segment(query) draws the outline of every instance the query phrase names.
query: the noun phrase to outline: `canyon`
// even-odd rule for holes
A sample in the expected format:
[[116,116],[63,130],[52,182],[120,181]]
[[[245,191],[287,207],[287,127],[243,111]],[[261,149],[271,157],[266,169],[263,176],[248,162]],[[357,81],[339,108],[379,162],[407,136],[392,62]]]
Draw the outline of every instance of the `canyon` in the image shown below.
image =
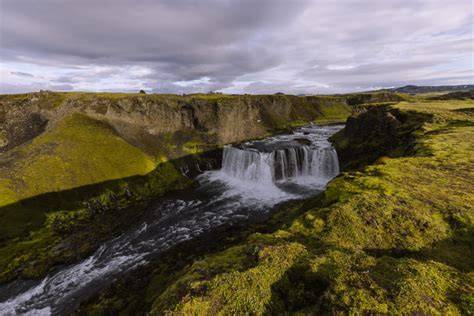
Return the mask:
[[472,197],[473,101],[452,93],[435,98],[384,92],[321,96],[195,94],[182,96],[166,95],[88,93],[60,93],[43,91],[36,93],[0,96],[0,217],[5,224],[0,229],[0,310],[7,314],[35,312],[58,314],[78,313],[229,314],[298,312],[307,313],[338,313],[350,310],[365,313],[469,313],[472,307],[472,228],[473,218]]

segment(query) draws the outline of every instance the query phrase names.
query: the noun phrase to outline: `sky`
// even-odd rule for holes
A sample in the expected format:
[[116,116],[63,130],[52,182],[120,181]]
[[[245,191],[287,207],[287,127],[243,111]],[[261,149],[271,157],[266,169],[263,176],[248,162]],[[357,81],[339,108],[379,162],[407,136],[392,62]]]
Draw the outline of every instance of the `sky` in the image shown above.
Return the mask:
[[292,94],[318,94],[352,92],[407,85],[450,85],[474,83],[474,1],[468,0],[186,0],[0,0],[0,93],[20,93],[45,89],[57,91],[113,91],[136,92],[142,89],[150,93],[177,93],[209,92],[269,94],[280,92]]

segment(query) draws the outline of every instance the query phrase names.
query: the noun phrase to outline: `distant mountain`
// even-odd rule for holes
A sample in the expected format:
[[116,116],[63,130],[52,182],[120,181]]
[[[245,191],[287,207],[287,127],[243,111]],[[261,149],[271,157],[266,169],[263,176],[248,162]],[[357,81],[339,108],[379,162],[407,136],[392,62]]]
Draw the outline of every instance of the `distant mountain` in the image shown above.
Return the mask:
[[434,92],[444,92],[465,91],[474,90],[474,85],[465,85],[443,86],[424,86],[409,85],[401,87],[386,89],[381,89],[376,91],[385,92],[394,92],[401,93],[416,94]]

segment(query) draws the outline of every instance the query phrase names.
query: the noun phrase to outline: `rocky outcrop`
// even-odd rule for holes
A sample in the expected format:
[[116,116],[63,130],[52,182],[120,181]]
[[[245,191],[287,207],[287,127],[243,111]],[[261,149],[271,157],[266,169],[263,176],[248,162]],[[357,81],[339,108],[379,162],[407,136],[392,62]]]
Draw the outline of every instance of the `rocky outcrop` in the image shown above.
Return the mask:
[[15,115],[13,120],[7,120],[0,129],[0,152],[6,151],[23,143],[41,134],[45,129],[47,121],[42,115],[37,113],[20,112],[16,115]]
[[332,139],[338,153],[342,170],[354,169],[371,163],[381,156],[390,156],[394,157],[406,155],[411,148],[410,138],[412,132],[419,128],[423,123],[430,120],[430,115],[412,112],[405,112],[386,106],[374,106],[366,108],[364,111],[359,111],[347,119],[345,128],[333,136]]
[[403,100],[402,96],[392,93],[383,92],[379,93],[365,93],[349,95],[347,97],[347,105],[356,105],[368,103],[372,103],[395,102],[399,102]]

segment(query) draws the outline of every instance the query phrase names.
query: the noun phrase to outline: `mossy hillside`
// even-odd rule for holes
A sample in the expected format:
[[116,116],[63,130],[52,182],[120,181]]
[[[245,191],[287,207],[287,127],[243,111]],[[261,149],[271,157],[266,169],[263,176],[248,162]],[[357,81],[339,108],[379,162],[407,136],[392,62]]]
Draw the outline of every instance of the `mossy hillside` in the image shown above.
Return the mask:
[[106,180],[117,179],[135,175],[145,175],[156,167],[153,157],[148,156],[119,137],[109,125],[80,114],[75,114],[63,120],[52,130],[36,138],[29,144],[17,151],[8,154],[14,160],[13,165],[3,169],[2,176],[22,183],[16,186],[18,196],[18,200],[46,192],[68,189]]
[[276,246],[266,247],[258,251],[258,264],[254,267],[244,271],[235,271],[221,274],[210,281],[196,285],[197,289],[204,288],[208,294],[210,298],[201,298],[203,297],[192,298],[177,306],[174,312],[178,314],[190,314],[194,313],[207,314],[217,310],[223,314],[244,314],[251,311],[257,314],[265,313],[266,307],[270,302],[272,297],[271,285],[280,280],[287,271],[296,264],[296,260],[305,254],[305,250],[301,245],[296,243],[289,243]]
[[84,255],[93,251],[100,241],[110,237],[117,233],[119,227],[126,227],[138,218],[144,208],[140,203],[150,198],[159,196],[167,192],[192,185],[193,181],[183,177],[180,171],[170,162],[162,161],[156,166],[155,159],[129,144],[119,137],[111,126],[81,114],[73,114],[58,123],[54,129],[34,139],[31,143],[18,147],[2,156],[2,176],[1,197],[3,205],[0,212],[3,225],[0,229],[2,246],[0,250],[1,280],[7,280],[17,276],[30,277],[41,276],[56,264],[76,260],[79,255]]
[[[169,177],[170,183],[181,176],[173,167],[158,167],[174,156],[194,154],[212,149],[197,136],[186,132],[161,137],[156,140],[156,156],[147,153],[132,145],[120,137],[110,125],[79,113],[75,113],[61,121],[49,131],[32,140],[31,142],[0,155],[0,208],[44,194],[65,191],[110,181],[148,175],[141,184],[146,188],[153,187],[156,173],[163,173],[159,176]],[[0,230],[2,239],[17,235],[21,231],[37,228],[44,219],[44,213],[55,208],[52,204],[49,210],[47,203],[37,202],[37,212],[26,206],[8,207],[1,211],[4,220],[14,219],[17,225],[4,225]],[[67,194],[68,199],[76,200],[62,207],[74,206],[90,197],[93,190],[98,194],[104,190],[99,187],[83,190],[84,196]],[[139,196],[139,185],[135,185],[135,193]],[[153,189],[148,192],[143,196],[151,196]],[[31,223],[28,227],[18,223]],[[177,144],[168,149],[170,143]],[[120,191],[120,188],[109,188]]]
[[344,105],[333,105],[335,106],[321,108],[322,115],[317,117],[315,120],[316,122],[321,123],[341,122],[344,120],[340,120],[347,118],[352,112],[352,107]]
[[148,209],[149,199],[158,197],[171,191],[187,188],[194,185],[194,181],[183,176],[170,161],[161,164],[151,172],[144,176],[136,176],[71,190],[46,194],[4,207],[1,211],[12,213],[24,212],[26,220],[9,217],[5,217],[9,224],[17,228],[18,238],[3,240],[3,245],[0,249],[0,282],[5,282],[18,277],[29,278],[35,278],[43,276],[59,264],[69,264],[92,253],[102,242],[115,236],[139,221]]
[[[224,271],[215,276],[201,269],[197,279],[191,268],[185,269],[179,281],[181,301],[177,305],[167,303],[166,296],[157,296],[152,313],[160,313],[164,311],[196,313],[200,314],[236,311],[243,313],[280,313],[290,311],[308,313],[338,313],[453,314],[472,314],[474,253],[473,212],[472,202],[474,195],[471,152],[473,148],[474,119],[469,111],[457,111],[456,108],[472,108],[473,104],[448,104],[436,103],[430,111],[430,104],[406,104],[398,106],[409,116],[414,109],[431,114],[431,120],[412,132],[413,151],[414,155],[381,159],[374,165],[356,172],[345,173],[330,183],[323,198],[306,204],[304,214],[296,218],[291,224],[282,226],[272,234],[252,234],[243,246],[248,249],[266,249],[266,259],[245,270],[239,270],[239,262],[252,261],[252,252],[246,252]],[[267,262],[279,262],[283,247],[289,244],[304,251],[294,253],[289,267],[283,264],[280,269],[288,271],[274,278]],[[251,276],[259,269],[269,269],[270,277],[262,273],[258,279]],[[231,290],[236,281],[239,291]],[[248,293],[253,293],[254,300],[248,300]],[[205,260],[212,266],[212,256]]]
[[[9,204],[44,193],[64,190],[113,179],[118,179],[136,175],[143,175],[154,169],[155,163],[152,158],[132,146],[116,135],[111,127],[104,123],[80,114],[74,114],[59,123],[55,129],[36,138],[30,143],[2,155],[0,165],[1,185],[0,207]],[[1,232],[2,239],[16,229],[16,225],[2,225]],[[7,214],[3,211],[2,216],[5,220],[11,216],[21,221],[23,217],[28,217],[33,214]],[[25,218],[24,220],[34,221],[34,219]]]

